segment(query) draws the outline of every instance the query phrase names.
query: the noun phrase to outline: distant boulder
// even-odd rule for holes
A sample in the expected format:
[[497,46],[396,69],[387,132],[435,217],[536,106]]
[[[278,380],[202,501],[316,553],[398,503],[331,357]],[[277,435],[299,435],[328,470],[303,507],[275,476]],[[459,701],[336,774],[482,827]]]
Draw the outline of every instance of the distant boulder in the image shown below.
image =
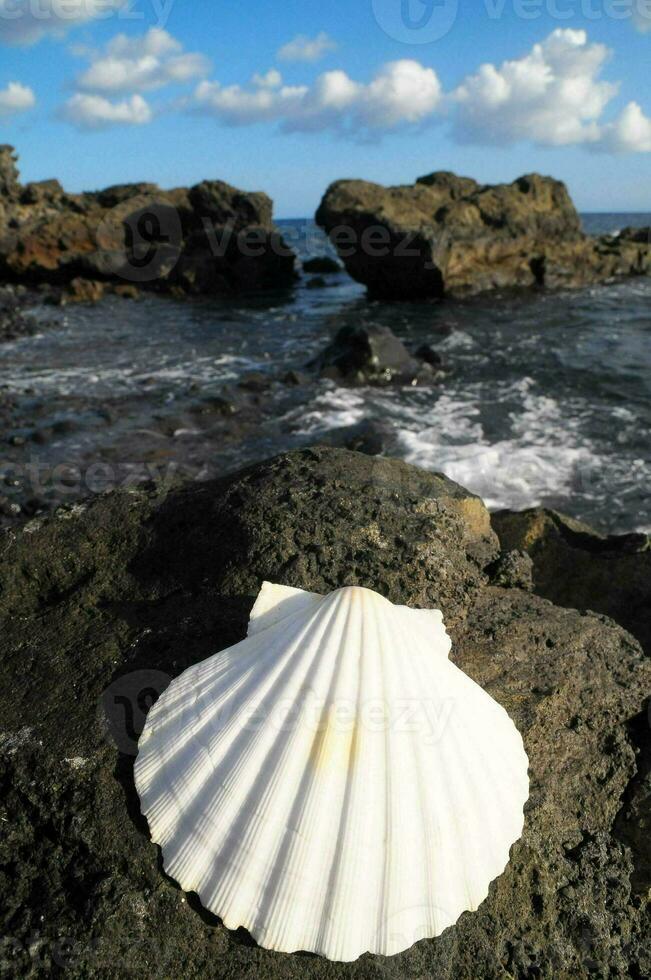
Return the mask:
[[431,383],[435,377],[432,366],[413,358],[403,343],[385,326],[353,327],[346,326],[341,328],[334,339],[317,358],[307,365],[324,377],[346,384],[381,385],[392,383],[410,384]]
[[103,190],[69,196],[55,179],[20,187],[13,148],[0,146],[0,279],[13,283],[39,284],[48,283],[65,289],[76,280],[170,293],[174,295],[229,293],[284,288],[295,282],[296,257],[272,224],[273,201],[263,192],[244,192],[221,181],[205,181],[189,189],[160,190],[155,183],[118,184]]
[[473,294],[500,288],[580,286],[616,277],[651,272],[651,248],[648,240],[629,238],[592,239],[582,234],[580,218],[563,182],[535,174],[524,176],[507,185],[481,185],[474,180],[439,171],[420,178],[414,185],[389,187],[357,180],[335,181],[327,191],[316,214],[317,223],[328,233],[351,277],[367,286],[371,294],[380,298],[409,299]]

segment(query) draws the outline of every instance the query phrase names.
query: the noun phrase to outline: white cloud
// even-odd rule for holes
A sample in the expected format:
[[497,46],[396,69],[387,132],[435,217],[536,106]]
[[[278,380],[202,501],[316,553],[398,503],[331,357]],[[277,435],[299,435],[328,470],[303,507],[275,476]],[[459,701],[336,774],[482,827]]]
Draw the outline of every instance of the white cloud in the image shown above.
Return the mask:
[[238,126],[279,119],[287,113],[291,113],[309,90],[304,87],[273,86],[256,84],[255,80],[249,89],[237,85],[223,86],[218,82],[205,81],[199,84],[194,94],[193,106],[201,111],[214,115],[230,126]]
[[112,102],[103,96],[86,94],[77,94],[70,98],[63,108],[62,117],[80,129],[87,130],[98,130],[118,125],[140,126],[151,122],[153,116],[151,108],[142,96],[137,94],[128,99],[118,102]]
[[279,75],[273,78],[273,85],[268,85],[268,77],[255,76],[251,85],[247,87],[236,85],[225,87],[218,82],[203,82],[196,88],[193,104],[196,109],[213,115],[229,125],[246,125],[251,123],[279,121],[285,130],[319,130],[334,129],[350,133],[389,130],[405,125],[419,123],[432,116],[438,108],[442,95],[440,83],[434,70],[411,60],[403,60],[386,64],[369,84],[355,82],[344,71],[338,70],[322,73],[311,86],[286,86]]
[[440,104],[442,93],[441,85],[433,69],[426,68],[416,61],[410,60],[402,60],[385,65],[373,81],[367,87],[361,100],[360,115],[370,127],[389,128],[405,122],[416,123],[432,114]]
[[0,42],[12,44],[32,44],[47,35],[63,35],[71,29],[94,19],[102,19],[112,16],[127,4],[127,0],[0,0]]
[[279,88],[282,84],[282,74],[276,69],[271,68],[266,74],[262,75],[256,73],[253,77],[252,81],[254,85],[265,88]]
[[36,103],[36,99],[32,89],[17,82],[10,82],[5,89],[0,90],[0,118],[4,118],[24,112],[34,107]]
[[596,146],[597,149],[616,153],[651,152],[651,119],[645,115],[639,104],[635,102],[630,102],[615,121],[604,126],[599,142]]
[[598,79],[610,53],[604,45],[588,43],[587,34],[581,30],[557,29],[543,42],[534,46],[530,53],[517,60],[507,61],[498,67],[492,64],[483,64],[476,73],[467,77],[451,96],[456,108],[453,131],[460,142],[492,143],[502,145],[528,140],[544,145],[557,146],[597,141],[600,137],[599,120],[605,108],[618,91],[618,85]]
[[90,67],[76,79],[76,85],[80,90],[110,94],[122,94],[152,91],[174,83],[186,82],[207,74],[211,67],[210,61],[199,53],[185,53],[181,44],[166,31],[159,28],[151,28],[146,34],[136,37],[131,37],[121,34],[113,38],[102,52],[86,53],[91,62]]
[[280,60],[289,61],[316,62],[321,59],[329,52],[338,48],[336,43],[326,32],[322,32],[313,38],[303,35],[299,35],[279,49],[277,55]]

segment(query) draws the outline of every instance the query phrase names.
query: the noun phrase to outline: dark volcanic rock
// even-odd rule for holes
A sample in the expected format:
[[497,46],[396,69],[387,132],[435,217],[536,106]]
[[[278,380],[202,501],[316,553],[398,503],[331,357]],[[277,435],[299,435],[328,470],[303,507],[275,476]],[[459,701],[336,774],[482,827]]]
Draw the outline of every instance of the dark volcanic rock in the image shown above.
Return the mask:
[[15,340],[25,336],[30,336],[51,325],[43,320],[38,320],[23,308],[34,300],[22,287],[5,286],[0,288],[0,342]]
[[617,237],[624,241],[628,241],[641,244],[651,245],[651,226],[647,227],[637,228],[630,227],[623,229]]
[[605,537],[586,525],[551,510],[533,509],[521,513],[505,511],[495,513],[491,518],[504,550],[523,549],[533,558],[534,591],[559,605],[594,610],[610,617],[632,632],[651,657],[651,541],[647,535],[635,534]]
[[323,275],[341,272],[342,268],[338,262],[328,256],[322,256],[309,259],[303,262],[303,271],[310,274]]
[[[641,860],[645,838],[623,816],[622,797],[634,813],[635,757],[625,722],[640,712],[651,683],[651,668],[630,636],[602,617],[565,610],[521,591],[490,587],[482,570],[497,557],[497,544],[482,502],[448,480],[393,461],[326,449],[289,454],[219,482],[159,492],[136,491],[111,494],[6,534],[0,571],[0,718],[2,961],[9,975],[90,977],[163,976],[316,980],[377,980],[384,977],[434,977],[455,980],[648,976],[651,969],[647,918],[648,869]],[[322,591],[353,583],[377,589],[395,602],[441,607],[453,634],[453,660],[506,707],[525,740],[530,760],[531,792],[523,838],[512,849],[511,861],[477,912],[466,914],[437,940],[424,940],[393,959],[369,956],[346,965],[260,950],[244,932],[231,933],[162,874],[132,787],[133,753],[148,705],[174,674],[245,635],[248,613],[262,578]]]
[[207,181],[190,189],[161,190],[154,184],[143,183],[119,185],[101,191],[79,195],[66,195],[55,180],[19,187],[11,147],[0,153],[0,280],[67,287],[74,280],[98,281],[182,295],[186,293],[221,293],[283,288],[294,282],[296,258],[272,224],[272,202],[264,193],[246,193],[219,181]]
[[441,354],[428,344],[422,344],[415,350],[415,357],[420,360],[430,365],[435,368],[442,368],[444,364],[444,360]]
[[230,226],[237,231],[252,226],[272,228],[273,203],[265,193],[245,193],[221,181],[204,181],[191,189],[188,194],[191,206],[193,210],[209,219],[219,226]]
[[289,369],[281,378],[282,383],[291,387],[299,387],[310,383],[312,379],[307,373],[294,369]]
[[359,327],[341,327],[334,339],[319,356],[307,365],[319,372],[320,376],[349,384],[385,384],[393,382],[405,384],[432,382],[434,375],[430,365],[415,359],[389,328],[381,326]]
[[518,588],[528,591],[533,591],[533,561],[526,551],[511,550],[503,552],[493,565],[488,568],[492,584],[508,588]]
[[352,277],[366,285],[372,295],[388,298],[438,297],[445,294],[465,295],[498,288],[544,286],[579,286],[617,276],[651,273],[651,249],[648,242],[622,236],[592,239],[582,235],[579,217],[563,183],[535,174],[524,176],[509,185],[481,185],[472,180],[444,172],[421,177],[413,186],[386,187],[362,181],[337,181],[327,191],[316,214],[317,223],[327,231]]
[[19,310],[2,310],[0,307],[0,342],[15,340],[23,336],[29,336],[37,333],[37,327],[34,320]]

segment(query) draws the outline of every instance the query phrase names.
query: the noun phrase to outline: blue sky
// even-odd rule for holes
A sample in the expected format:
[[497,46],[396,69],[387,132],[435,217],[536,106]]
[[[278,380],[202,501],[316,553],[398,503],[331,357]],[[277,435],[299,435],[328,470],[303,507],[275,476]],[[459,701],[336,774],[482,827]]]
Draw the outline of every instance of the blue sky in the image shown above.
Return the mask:
[[0,140],[17,146],[25,181],[58,176],[71,191],[134,180],[154,180],[166,187],[219,177],[246,189],[264,189],[275,199],[277,217],[312,214],[328,182],[346,176],[399,184],[436,169],[449,169],[487,181],[503,181],[533,170],[564,178],[581,210],[651,210],[651,0],[381,0],[276,0],[240,2],[189,0],[0,0]]

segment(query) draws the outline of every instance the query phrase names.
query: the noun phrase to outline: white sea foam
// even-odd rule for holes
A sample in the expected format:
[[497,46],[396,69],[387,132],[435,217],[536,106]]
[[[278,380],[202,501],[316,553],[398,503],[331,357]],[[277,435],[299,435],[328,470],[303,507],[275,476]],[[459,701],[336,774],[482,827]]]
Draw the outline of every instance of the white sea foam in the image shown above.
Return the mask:
[[599,470],[601,461],[592,444],[581,436],[581,415],[576,405],[562,405],[553,398],[538,393],[534,382],[527,377],[516,383],[496,388],[491,401],[518,404],[518,409],[510,413],[510,436],[492,442],[485,432],[480,407],[487,399],[479,384],[455,392],[447,390],[438,396],[417,392],[410,401],[404,390],[351,389],[331,388],[312,401],[311,411],[301,416],[301,433],[314,436],[357,423],[366,417],[380,418],[393,424],[397,449],[391,453],[426,469],[439,471],[481,496],[490,508],[522,509],[568,494],[578,483],[589,488],[594,473]]
[[152,364],[148,367],[144,364],[121,364],[115,367],[92,368],[84,364],[70,368],[57,367],[32,369],[29,365],[21,365],[20,370],[3,378],[3,386],[8,391],[18,393],[33,389],[40,394],[55,392],[59,395],[76,395],[125,392],[133,391],[147,382],[168,387],[186,387],[191,382],[216,384],[234,381],[245,371],[257,369],[263,365],[261,361],[234,355],[223,355],[219,357],[197,357],[180,362]]

